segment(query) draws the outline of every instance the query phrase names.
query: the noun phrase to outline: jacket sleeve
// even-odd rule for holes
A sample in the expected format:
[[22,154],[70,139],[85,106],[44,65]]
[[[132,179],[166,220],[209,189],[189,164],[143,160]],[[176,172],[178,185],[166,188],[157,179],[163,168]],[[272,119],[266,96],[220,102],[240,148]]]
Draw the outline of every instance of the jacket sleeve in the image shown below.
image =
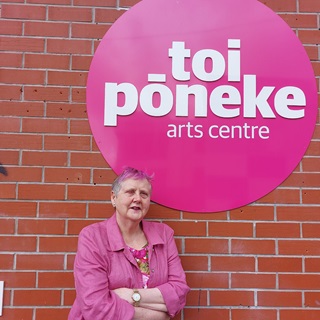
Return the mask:
[[108,319],[121,320],[131,320],[134,315],[134,307],[127,302],[116,295],[113,291],[109,290],[108,276],[108,266],[106,262],[109,259],[104,259],[99,248],[99,233],[90,228],[84,228],[80,233],[79,237],[77,254],[75,259],[74,270],[76,292],[77,296],[76,299],[80,307],[83,318],[87,320],[104,320]]
[[161,292],[167,307],[168,313],[171,318],[180,312],[184,307],[186,303],[186,297],[190,289],[187,284],[186,279],[185,273],[182,267],[181,262],[176,245],[174,238],[174,234],[171,228],[167,227],[166,234],[167,239],[168,261],[168,282],[158,286],[158,288]]

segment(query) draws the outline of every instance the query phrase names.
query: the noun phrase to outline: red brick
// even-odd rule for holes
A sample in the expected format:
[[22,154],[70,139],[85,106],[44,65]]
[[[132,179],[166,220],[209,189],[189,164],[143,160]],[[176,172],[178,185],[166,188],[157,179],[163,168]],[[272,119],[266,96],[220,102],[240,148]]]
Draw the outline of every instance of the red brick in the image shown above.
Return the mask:
[[60,5],[58,4],[63,5],[71,5],[71,0],[27,0],[28,3],[39,4],[49,4]]
[[81,203],[59,202],[41,202],[39,205],[39,216],[42,218],[85,218],[86,214],[86,205],[85,203]]
[[19,132],[20,130],[20,126],[21,120],[18,118],[10,117],[1,117],[0,115],[0,127],[2,132]]
[[65,166],[67,165],[68,157],[67,152],[45,151],[23,151],[22,154],[22,165],[35,166]]
[[86,89],[84,88],[73,88],[72,91],[72,102],[79,103],[84,103],[86,100]]
[[303,189],[302,194],[302,202],[305,204],[320,204],[320,189],[315,190],[311,189]]
[[50,37],[47,41],[47,52],[50,53],[71,54],[91,54],[92,52],[91,45],[91,41],[89,40],[85,40],[63,39],[50,39]]
[[21,96],[22,90],[21,86],[20,86],[1,85],[0,86],[0,96],[5,100],[20,100]]
[[280,254],[293,255],[306,255],[304,256],[320,255],[320,245],[319,241],[305,240],[279,240],[279,252]]
[[194,290],[190,289],[192,290],[188,293],[187,298],[186,306],[198,306],[196,307],[203,306],[207,306],[209,302],[207,300],[208,295],[208,291],[206,290]]
[[56,54],[35,54],[30,53],[25,55],[25,68],[49,69],[68,69],[70,60],[70,56],[68,55]]
[[0,218],[0,234],[13,234],[15,231],[15,220],[10,218]]
[[46,219],[46,220],[24,219],[19,219],[18,224],[18,233],[21,234],[47,234],[47,235],[51,234],[60,235],[64,234],[65,228],[65,224],[64,220],[50,220]]
[[1,183],[0,186],[0,199],[15,199],[16,197],[16,185],[14,184],[5,184]]
[[85,86],[87,81],[87,73],[82,72],[78,72],[72,71],[73,72],[55,71],[48,71],[48,84],[51,85],[72,86]]
[[0,236],[0,251],[16,251],[14,252],[21,251],[28,251],[26,252],[34,251],[36,248],[36,237],[34,236]]
[[66,288],[70,288],[74,287],[74,281],[73,272],[40,272],[38,275],[38,287],[41,288],[62,288],[60,287]]
[[91,174],[89,169],[66,168],[65,168],[46,168],[45,170],[44,181],[50,183],[55,182],[74,183],[81,184],[85,184],[90,183],[90,176]]
[[320,173],[292,173],[286,181],[282,184],[283,186],[296,187],[318,187],[319,185],[320,177]]
[[206,256],[198,256],[195,258],[194,256],[190,256],[182,255],[184,256],[180,256],[183,268],[185,269],[183,270],[196,271],[209,271],[208,268],[208,257]]
[[249,220],[253,221],[268,220],[273,220],[274,218],[274,207],[272,206],[264,206],[261,205],[257,206],[249,206],[243,207],[236,209],[231,210],[230,213],[230,219],[233,220]]
[[91,220],[85,219],[87,220],[70,220],[68,221],[67,234],[70,235],[78,235],[83,228],[91,224],[101,221],[102,220]]
[[255,273],[232,273],[231,276],[231,287],[234,288],[249,288],[247,289],[254,288],[275,289],[276,287],[276,275],[274,274],[264,274],[260,272],[260,273],[253,274]]
[[178,236],[205,236],[206,234],[206,223],[204,222],[190,221],[167,221],[166,223],[172,228],[175,230],[175,235]]
[[320,12],[320,3],[318,1],[310,0],[301,0],[303,1],[299,1],[299,11],[312,12]]
[[0,37],[0,41],[1,47],[3,51],[8,51],[29,52],[43,52],[44,50],[45,41],[44,39],[27,37],[19,38],[15,37],[11,37],[5,36],[7,37]]
[[61,290],[43,290],[35,289],[31,291],[29,290],[16,290],[14,294],[13,302],[15,306],[48,306],[46,305],[53,306],[57,306],[60,304],[61,294]]
[[283,292],[275,291],[258,291],[258,304],[259,306],[268,307],[274,307],[272,308],[279,307],[302,307],[302,293],[300,292],[286,292],[288,291]]
[[70,133],[73,134],[86,134],[91,135],[92,133],[88,120],[80,120],[76,119],[78,120],[70,120]]
[[312,310],[314,309],[308,310],[287,310],[283,309],[285,310],[280,310],[280,314],[281,320],[318,320],[320,317],[320,310]]
[[46,150],[77,150],[77,151],[81,150],[85,151],[90,150],[90,140],[91,140],[89,136],[65,136],[51,135],[49,136],[45,136],[44,146]]
[[65,237],[61,236],[59,237],[40,237],[39,242],[39,251],[42,252],[75,252],[77,248],[78,237]]
[[0,157],[3,165],[17,165],[19,162],[19,151],[15,150],[1,150],[0,153]]
[[31,255],[23,254],[18,254],[16,258],[16,269],[19,270],[63,270],[64,266],[64,256],[62,255],[38,254],[29,254]]
[[261,320],[276,320],[277,318],[277,310],[275,309],[259,309],[253,308],[237,309],[235,308],[231,310],[231,312],[232,320]]
[[283,203],[288,204],[295,204],[300,203],[300,190],[298,189],[275,189],[267,195],[258,200],[257,203],[275,203],[279,204]]
[[34,271],[30,272],[22,271],[14,271],[10,272],[1,272],[1,280],[5,280],[5,288],[32,288],[35,286],[36,282],[36,272]]
[[309,272],[320,273],[320,258],[306,258],[305,261],[305,272]]
[[74,167],[85,167],[106,168],[110,167],[107,165],[105,160],[100,152],[98,153],[75,152],[71,152],[71,154],[70,165]]
[[3,311],[3,316],[2,314],[3,319],[1,320],[32,320],[33,318],[33,310],[29,308],[16,308],[18,309],[12,308],[4,308]]
[[310,223],[304,223],[302,226],[302,234],[303,238],[320,238],[320,229],[319,231],[320,224]]
[[232,239],[231,242],[231,253],[234,254],[260,254],[258,255],[267,254],[275,254],[275,241],[273,240],[248,240]]
[[32,22],[28,21],[26,22],[25,23],[25,27],[24,32],[26,36],[32,36],[53,37],[65,37],[67,38],[69,34],[69,24],[67,23],[63,23],[41,22]]
[[109,9],[101,9],[97,8],[96,10],[95,8],[95,22],[98,23],[112,23],[116,21],[120,16],[126,12],[125,10]]
[[46,16],[46,8],[43,6],[34,6],[24,4],[22,5],[3,4],[1,8],[1,14],[2,18],[13,19],[20,19],[41,20],[45,20]]
[[[2,116],[8,115],[13,116],[43,116],[44,114],[44,103],[42,102],[31,102],[11,101],[5,101],[1,102],[1,110]],[[19,96],[21,93],[19,88],[19,90]]]
[[229,251],[229,244],[228,240],[223,239],[205,238],[186,238],[185,241],[185,252],[188,253],[193,253],[214,254],[222,253],[227,254]]
[[209,222],[209,235],[211,236],[222,237],[231,237],[229,236],[238,237],[252,237],[253,235],[253,223],[235,222],[227,221],[229,222]]
[[24,200],[63,200],[65,197],[65,186],[63,185],[45,184],[20,184],[18,187],[18,191],[19,199]]
[[25,98],[26,100],[41,101],[69,101],[69,90],[68,88],[60,87],[52,87],[26,86],[24,89]]
[[221,290],[217,291],[210,291],[210,305],[213,306],[249,306],[253,305],[254,301],[254,292],[236,290],[238,291],[229,290],[225,291]]
[[48,14],[49,20],[58,21],[68,21],[72,22],[76,21],[87,22],[91,22],[92,20],[92,10],[94,9],[88,8],[64,7],[52,6],[48,8],[50,9]]
[[316,44],[320,42],[320,31],[318,30],[299,30],[298,35],[299,38],[302,43],[307,44]]
[[32,118],[25,118],[22,122],[22,132],[33,133],[67,133],[68,129],[68,124],[67,120],[63,119],[52,119]]
[[36,319],[39,320],[52,320],[63,319],[67,319],[68,315],[70,311],[70,308],[37,308],[36,311]]
[[71,306],[73,304],[76,297],[76,291],[74,290],[64,290],[64,294],[63,298],[64,304],[62,305],[67,306]]
[[289,290],[287,289],[294,290],[318,290],[320,281],[320,275],[302,274],[280,274],[279,277],[279,288]]
[[[111,203],[89,203],[88,206],[88,218],[100,218],[105,219],[111,217],[114,212],[114,208],[112,207]],[[152,210],[153,205],[151,205],[149,211],[147,215],[147,218],[151,217],[152,219],[153,215]],[[160,215],[159,211],[158,214],[159,215]]]
[[304,293],[305,299],[305,306],[308,308],[319,308],[319,293],[317,292],[306,292]]
[[93,182],[99,184],[112,183],[116,177],[116,174],[110,169],[94,169],[93,172]]
[[63,117],[72,118],[87,118],[86,105],[84,104],[74,104],[59,102],[60,103],[52,102],[48,102],[47,107],[47,117],[58,117],[65,118]]
[[115,0],[74,0],[73,2],[75,6],[84,6],[105,7],[103,6],[112,7],[116,7],[117,3],[117,1]]
[[220,308],[218,309],[214,309],[205,307],[203,308],[188,308],[184,310],[185,319],[191,319],[189,320],[196,319],[214,319],[225,320],[229,320],[229,310]]
[[120,0],[120,6],[123,7],[131,7],[141,1],[142,0]]
[[22,217],[20,216],[29,217],[35,217],[36,215],[37,208],[37,204],[34,202],[12,201],[14,202],[8,201],[1,201],[0,204],[0,214],[1,216],[5,216]]
[[227,273],[202,272],[198,272],[194,273],[189,272],[186,274],[187,280],[187,282],[190,287],[194,289],[197,288],[228,288],[229,278]]
[[237,256],[212,256],[211,259],[211,270],[218,271],[252,271],[252,273],[255,269],[255,260],[253,257]]
[[310,156],[319,157],[320,155],[320,142],[318,141],[311,141],[308,148],[306,152],[306,156]]
[[0,21],[0,26],[1,34],[4,35],[22,35],[22,28],[23,24],[22,21],[17,21],[4,20]]
[[6,67],[21,68],[22,64],[22,54],[20,53],[10,53],[0,52],[0,67]]
[[278,12],[295,11],[296,11],[296,1],[294,0],[289,0],[278,2],[280,1],[274,0],[258,0],[262,3],[270,8],[274,11]]
[[0,132],[0,148],[17,149],[40,149],[42,146],[42,138],[40,135],[18,134],[1,134]]
[[70,200],[98,200],[105,201],[105,200],[110,193],[110,186],[98,186],[72,185],[68,185],[68,194],[67,199]]
[[285,273],[294,272],[302,272],[302,266],[303,262],[301,258],[279,257],[273,256],[269,256],[271,257],[258,257],[258,268],[259,272],[287,272]]
[[[17,182],[15,181],[22,182],[41,182],[42,176],[42,168],[34,168],[14,166],[7,167],[8,175],[4,180],[6,181]],[[0,176],[0,180],[1,182],[1,178]]]
[[73,23],[72,26],[71,32],[72,38],[79,38],[98,39],[102,39],[110,27],[110,25],[100,24]]
[[262,223],[262,222],[256,224],[256,236],[259,238],[299,238],[300,236],[300,225],[297,223],[279,223],[281,222],[267,223],[268,222]]
[[277,207],[277,220],[282,221],[295,221],[299,222],[308,221],[320,221],[319,211],[319,207],[305,206],[297,207],[299,206],[288,207],[282,206],[284,207]]
[[280,14],[279,16],[292,28],[317,28],[317,18],[316,14],[311,14],[305,15],[307,14]]
[[224,221],[228,219],[227,212],[225,211],[221,212],[208,213],[190,212],[182,212],[182,218],[188,220],[207,220],[212,221],[213,219],[216,221],[224,220]]
[[0,254],[0,259],[1,269],[4,270],[9,269],[13,269],[14,259],[14,254]]
[[76,55],[72,56],[72,70],[87,71],[89,70],[92,59],[92,56],[90,55],[88,56],[84,55],[74,56]]

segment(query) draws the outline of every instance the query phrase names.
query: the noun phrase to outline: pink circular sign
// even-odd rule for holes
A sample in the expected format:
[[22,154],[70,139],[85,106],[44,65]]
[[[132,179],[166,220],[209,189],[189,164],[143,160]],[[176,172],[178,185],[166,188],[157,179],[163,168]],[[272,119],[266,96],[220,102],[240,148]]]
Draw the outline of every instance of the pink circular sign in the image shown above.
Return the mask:
[[300,162],[310,142],[316,122],[317,108],[317,94],[315,78],[306,52],[294,33],[276,14],[256,0],[185,0],[181,1],[163,0],[144,0],[136,5],[115,22],[102,40],[94,56],[89,73],[87,87],[87,107],[90,125],[95,139],[105,159],[116,173],[121,172],[124,166],[132,166],[155,174],[154,183],[153,201],[175,209],[194,212],[214,212],[236,208],[253,202],[270,192],[285,180]]

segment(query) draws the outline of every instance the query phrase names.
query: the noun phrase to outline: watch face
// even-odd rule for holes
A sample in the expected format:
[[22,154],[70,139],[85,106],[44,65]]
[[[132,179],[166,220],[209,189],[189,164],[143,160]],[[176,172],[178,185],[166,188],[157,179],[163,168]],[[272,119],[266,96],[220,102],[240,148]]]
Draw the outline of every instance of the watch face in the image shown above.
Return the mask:
[[137,302],[140,301],[140,294],[138,293],[134,293],[132,296],[133,300]]

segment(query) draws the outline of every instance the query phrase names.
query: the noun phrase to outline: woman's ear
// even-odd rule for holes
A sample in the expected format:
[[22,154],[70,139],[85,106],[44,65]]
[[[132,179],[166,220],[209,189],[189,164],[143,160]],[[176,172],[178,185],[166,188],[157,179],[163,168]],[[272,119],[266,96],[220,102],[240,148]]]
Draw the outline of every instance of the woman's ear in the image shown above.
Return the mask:
[[111,202],[113,207],[115,207],[116,206],[115,202],[116,196],[114,192],[112,190],[111,193]]

